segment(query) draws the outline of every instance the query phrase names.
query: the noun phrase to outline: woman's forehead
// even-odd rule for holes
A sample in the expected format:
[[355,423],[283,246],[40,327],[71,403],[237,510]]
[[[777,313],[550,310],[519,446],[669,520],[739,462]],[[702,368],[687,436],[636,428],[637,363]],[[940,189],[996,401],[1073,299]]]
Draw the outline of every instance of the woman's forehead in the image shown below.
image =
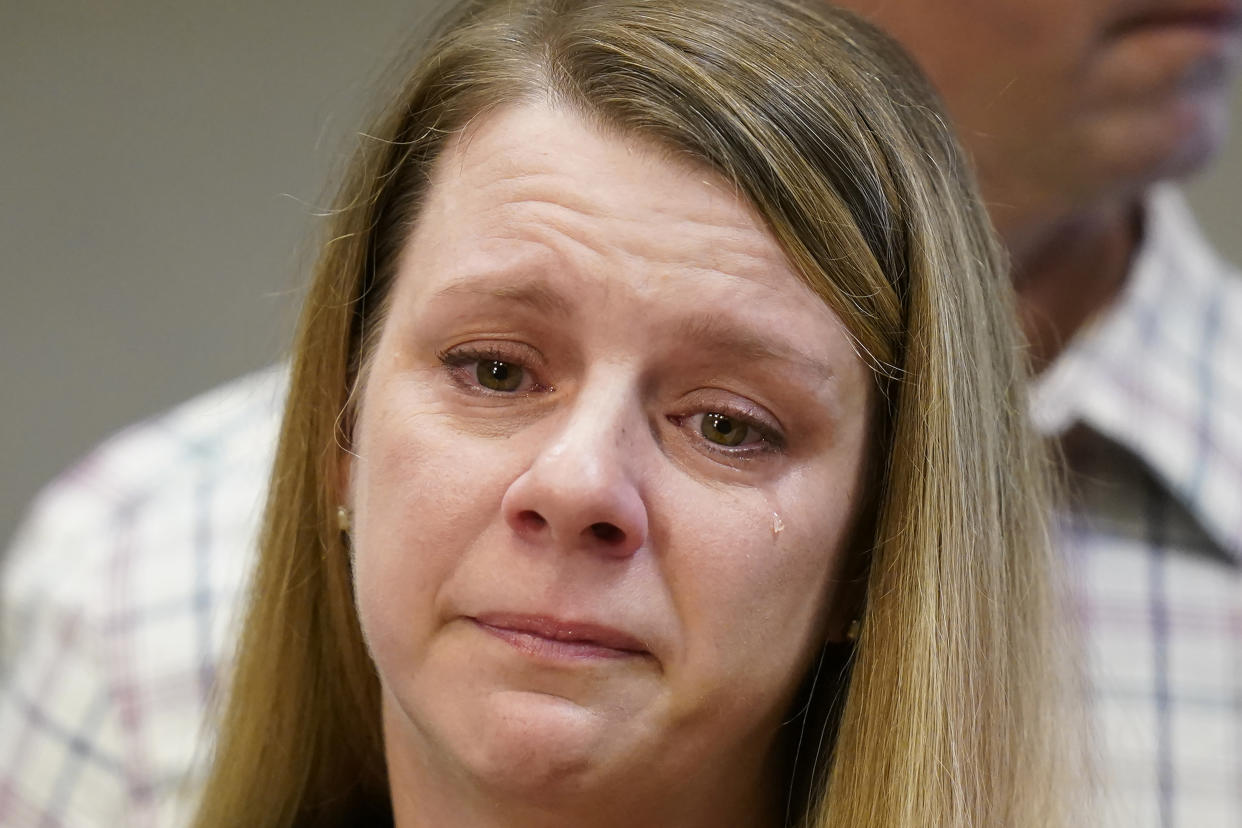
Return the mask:
[[753,278],[790,270],[785,254],[754,209],[721,175],[703,165],[669,152],[644,137],[603,131],[569,110],[537,105],[497,111],[476,122],[448,147],[434,170],[431,190],[419,224],[433,224],[438,239],[461,235],[471,249],[493,238],[541,240],[549,230],[584,236],[579,242],[598,245],[597,254],[635,255],[668,263],[697,262],[735,276]]

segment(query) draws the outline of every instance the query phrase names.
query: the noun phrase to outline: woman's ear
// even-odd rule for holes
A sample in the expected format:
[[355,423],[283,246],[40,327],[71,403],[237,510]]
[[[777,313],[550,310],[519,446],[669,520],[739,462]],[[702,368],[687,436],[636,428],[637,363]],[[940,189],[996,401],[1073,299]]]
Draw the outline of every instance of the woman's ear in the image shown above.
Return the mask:
[[842,575],[834,585],[826,625],[825,641],[837,644],[855,641],[860,625],[866,589],[866,568],[857,566],[852,560],[843,570]]
[[338,430],[336,460],[336,496],[338,528],[343,532],[348,533],[352,527],[352,520],[354,501],[352,485],[357,457],[351,446],[350,438]]
[[347,506],[353,503],[351,486],[353,477],[353,467],[355,456],[348,448],[342,448],[337,457],[337,496],[340,503]]
[[359,392],[357,379],[350,376],[345,402],[335,421],[334,428],[334,435],[336,447],[335,464],[336,503],[343,506],[352,514],[354,503],[352,484],[355,473],[355,465],[358,459],[355,451],[357,424],[357,396]]
[[876,513],[876,506],[873,497],[867,496],[850,532],[850,542],[845,545],[846,551],[838,565],[831,586],[824,638],[830,643],[852,642],[857,636],[866,604],[869,575],[875,548],[874,544]]

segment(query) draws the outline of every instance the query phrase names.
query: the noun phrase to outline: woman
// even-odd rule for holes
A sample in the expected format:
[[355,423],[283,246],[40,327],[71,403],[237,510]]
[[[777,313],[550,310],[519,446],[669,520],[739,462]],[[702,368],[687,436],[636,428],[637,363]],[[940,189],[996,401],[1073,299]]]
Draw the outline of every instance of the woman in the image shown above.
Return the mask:
[[1055,638],[1041,462],[1025,426],[1021,368],[1002,265],[965,168],[918,73],[890,42],[843,13],[733,0],[484,0],[459,7],[418,63],[353,165],[303,318],[258,571],[226,717],[197,824],[598,825],[1055,825],[1066,820],[1062,647]]

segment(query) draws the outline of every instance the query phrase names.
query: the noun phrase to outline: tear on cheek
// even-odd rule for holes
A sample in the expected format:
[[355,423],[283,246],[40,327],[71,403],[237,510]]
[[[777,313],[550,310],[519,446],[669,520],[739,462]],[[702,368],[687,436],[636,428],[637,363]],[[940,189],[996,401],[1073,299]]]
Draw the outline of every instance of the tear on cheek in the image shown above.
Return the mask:
[[783,532],[785,525],[782,516],[774,510],[771,515],[771,528],[773,539],[777,538]]

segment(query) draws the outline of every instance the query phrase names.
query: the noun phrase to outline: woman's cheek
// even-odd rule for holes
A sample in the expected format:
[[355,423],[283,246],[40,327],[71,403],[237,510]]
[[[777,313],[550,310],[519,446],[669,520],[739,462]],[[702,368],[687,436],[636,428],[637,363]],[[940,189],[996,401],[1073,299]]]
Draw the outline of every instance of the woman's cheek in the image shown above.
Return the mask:
[[829,611],[827,600],[832,595],[831,582],[840,568],[852,504],[844,501],[841,492],[825,494],[822,484],[811,498],[804,487],[796,488],[794,497],[769,490],[736,521],[715,524],[710,535],[712,543],[700,547],[713,558],[694,567],[697,571],[713,573],[705,586],[712,594],[702,594],[699,600],[722,608],[730,631],[724,638],[734,655],[753,665],[768,664],[770,669],[788,669],[789,663],[801,660],[822,640]]
[[360,421],[357,455],[352,467],[351,486],[355,510],[352,543],[355,597],[364,636],[378,663],[408,661],[422,630],[433,620],[436,591],[450,573],[453,541],[444,535],[444,527],[453,525],[465,507],[452,501],[459,498],[460,485],[433,485],[437,479],[443,481],[448,465],[440,453],[427,451],[422,438],[426,426],[418,416],[393,416],[379,406],[368,409],[374,416]]

